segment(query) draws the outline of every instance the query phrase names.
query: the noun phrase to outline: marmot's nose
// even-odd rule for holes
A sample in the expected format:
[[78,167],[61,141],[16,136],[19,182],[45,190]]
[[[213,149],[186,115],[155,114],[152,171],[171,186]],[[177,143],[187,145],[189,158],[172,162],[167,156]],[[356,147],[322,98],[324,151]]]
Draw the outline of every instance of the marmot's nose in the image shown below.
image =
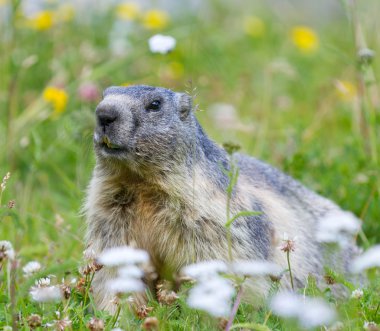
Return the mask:
[[108,126],[117,120],[119,116],[117,111],[113,109],[109,109],[99,108],[96,111],[98,125],[103,127],[104,128]]

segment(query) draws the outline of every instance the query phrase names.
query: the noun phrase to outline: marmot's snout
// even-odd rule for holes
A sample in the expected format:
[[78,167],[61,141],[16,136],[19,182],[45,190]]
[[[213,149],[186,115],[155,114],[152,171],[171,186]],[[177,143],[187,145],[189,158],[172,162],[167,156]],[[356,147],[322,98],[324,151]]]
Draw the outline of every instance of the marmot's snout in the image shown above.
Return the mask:
[[103,100],[97,107],[95,112],[96,120],[96,126],[94,136],[94,142],[97,150],[101,150],[101,155],[106,156],[113,155],[127,150],[133,123],[131,111],[116,98],[110,98],[110,97]]
[[97,124],[100,130],[104,133],[106,134],[108,130],[112,123],[116,122],[119,118],[120,117],[118,112],[114,107],[110,108],[111,107],[105,107],[101,105],[96,109],[96,116]]

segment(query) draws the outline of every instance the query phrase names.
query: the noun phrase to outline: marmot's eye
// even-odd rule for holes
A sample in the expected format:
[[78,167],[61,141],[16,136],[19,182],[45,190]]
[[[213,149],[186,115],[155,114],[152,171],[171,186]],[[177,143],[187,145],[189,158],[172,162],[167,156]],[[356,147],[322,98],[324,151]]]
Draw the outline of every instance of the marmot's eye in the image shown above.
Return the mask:
[[160,109],[161,102],[158,100],[154,100],[154,101],[150,103],[148,107],[146,109],[149,111],[156,111]]

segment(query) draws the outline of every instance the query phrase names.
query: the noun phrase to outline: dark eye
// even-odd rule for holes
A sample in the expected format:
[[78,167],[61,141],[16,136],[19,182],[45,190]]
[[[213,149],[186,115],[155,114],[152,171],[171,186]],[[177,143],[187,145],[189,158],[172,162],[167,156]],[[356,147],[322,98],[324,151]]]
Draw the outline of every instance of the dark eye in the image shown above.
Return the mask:
[[148,111],[158,111],[160,109],[161,101],[159,100],[155,100],[151,102],[147,108]]

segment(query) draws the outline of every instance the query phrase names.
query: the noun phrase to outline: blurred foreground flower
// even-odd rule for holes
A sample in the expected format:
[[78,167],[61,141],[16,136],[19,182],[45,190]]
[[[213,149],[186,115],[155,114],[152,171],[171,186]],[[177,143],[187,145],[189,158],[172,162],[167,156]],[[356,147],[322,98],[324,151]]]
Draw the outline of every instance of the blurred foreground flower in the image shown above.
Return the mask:
[[159,34],[153,36],[148,40],[150,51],[153,53],[158,53],[165,54],[171,51],[175,48],[176,42],[176,40],[172,37]]
[[168,24],[169,20],[169,16],[168,15],[165,11],[157,10],[150,10],[145,13],[143,19],[143,24],[145,28],[153,30],[161,29],[165,28]]
[[109,248],[102,252],[98,259],[100,263],[106,266],[118,266],[118,277],[114,279],[110,280],[106,283],[107,288],[114,294],[136,292],[140,292],[144,290],[145,286],[141,279],[144,275],[144,272],[136,264],[148,263],[150,257],[146,251],[126,246],[120,246],[122,247]]
[[337,93],[340,99],[344,101],[350,101],[354,100],[357,96],[357,91],[356,86],[352,83],[348,81],[340,80],[336,80],[334,83]]
[[316,51],[319,47],[319,40],[318,36],[313,30],[308,27],[304,26],[295,26],[291,31],[291,38],[293,43],[301,52],[306,53],[312,53]]
[[44,90],[43,94],[43,98],[44,100],[52,105],[54,109],[54,112],[58,114],[64,111],[66,107],[68,101],[68,97],[67,93],[63,89],[55,87],[48,87]]
[[22,268],[25,277],[29,277],[34,274],[41,270],[41,265],[39,262],[35,261],[30,261]]
[[32,17],[27,19],[27,24],[30,28],[41,31],[48,30],[53,27],[54,21],[54,14],[52,11],[48,10],[44,10],[37,13]]
[[118,18],[125,20],[133,20],[137,18],[140,13],[140,10],[138,4],[134,2],[123,2],[125,3],[120,3],[116,8],[116,14]]
[[149,260],[149,256],[147,252],[143,250],[134,248],[127,246],[121,246],[119,247],[109,248],[103,251],[98,259],[99,263],[108,266],[120,266],[148,262]]
[[314,328],[318,326],[327,325],[333,322],[336,317],[335,310],[327,303],[321,299],[315,298],[303,297],[293,293],[287,292],[279,292],[271,299],[270,306],[274,314],[286,318],[292,318],[297,319],[302,326],[306,328]]
[[335,212],[331,212],[321,219],[317,227],[316,237],[319,242],[338,243],[342,248],[352,242],[353,238],[359,231],[361,227],[361,223],[352,213],[348,212],[337,211]]
[[380,267],[380,245],[376,245],[369,249],[360,256],[354,259],[354,260],[351,267],[352,272],[356,273],[360,273],[365,270],[371,268]]
[[246,34],[256,38],[261,37],[265,34],[265,25],[262,19],[259,18],[255,16],[248,16],[246,17],[245,17],[243,22],[244,26],[244,30]]
[[195,279],[208,278],[208,277],[217,275],[221,272],[227,272],[228,270],[227,266],[223,261],[215,260],[212,260],[208,261],[204,261],[197,263],[189,265],[182,269],[182,273]]
[[268,261],[252,260],[240,260],[242,261],[237,261],[232,264],[232,269],[234,272],[243,276],[251,277],[268,275],[273,276],[279,276],[282,271],[281,267],[273,263]]
[[196,285],[190,290],[187,302],[190,307],[203,310],[215,317],[226,317],[231,311],[232,298],[235,292],[233,285],[230,280],[223,278],[218,273],[227,271],[227,265],[221,261],[215,260],[213,261],[205,261],[187,266],[188,267],[183,268],[182,273],[188,276],[195,278],[197,281]]

